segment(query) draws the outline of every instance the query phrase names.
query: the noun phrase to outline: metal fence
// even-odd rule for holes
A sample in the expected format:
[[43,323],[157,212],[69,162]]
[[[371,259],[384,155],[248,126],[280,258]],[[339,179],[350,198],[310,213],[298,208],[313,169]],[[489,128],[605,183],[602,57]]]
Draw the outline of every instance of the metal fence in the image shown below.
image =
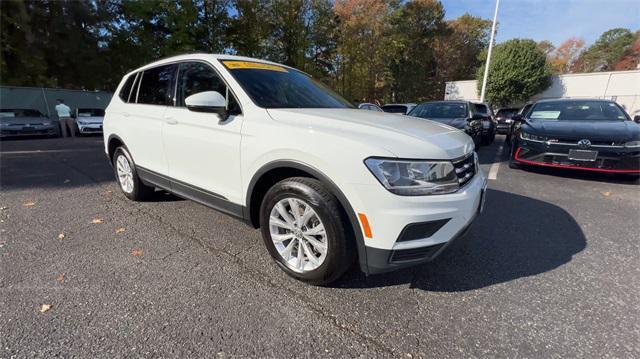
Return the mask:
[[0,86],[0,108],[19,108],[34,109],[38,110],[46,115],[51,119],[57,120],[57,115],[55,109],[56,99],[63,99],[66,105],[73,110],[77,108],[92,108],[105,109],[109,103],[112,97],[112,93],[103,91],[89,91],[47,88],[6,86]]

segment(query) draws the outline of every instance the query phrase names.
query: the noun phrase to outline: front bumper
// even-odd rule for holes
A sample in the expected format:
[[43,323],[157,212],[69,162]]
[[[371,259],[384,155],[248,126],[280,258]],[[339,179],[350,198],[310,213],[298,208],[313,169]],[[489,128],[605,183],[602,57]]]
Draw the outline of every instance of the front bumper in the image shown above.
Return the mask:
[[514,160],[521,164],[547,167],[564,168],[588,171],[610,173],[640,173],[640,148],[626,148],[622,146],[592,146],[586,150],[597,151],[597,155],[594,161],[580,161],[569,159],[569,151],[580,149],[576,146],[561,145],[540,141],[531,141],[519,139],[514,152]]
[[6,126],[0,127],[0,137],[8,137],[31,136],[53,136],[58,134],[57,127],[52,125],[53,126]]
[[[477,216],[482,211],[487,183],[482,171],[478,168],[477,174],[462,188],[456,193],[444,195],[422,196],[400,196],[390,193],[381,186],[362,185],[358,192],[366,194],[361,200],[367,209],[363,208],[357,212],[366,213],[371,228],[372,238],[365,238],[367,273],[374,274],[386,272],[430,261],[439,255],[452,240],[463,235]],[[407,235],[407,228],[426,224],[427,232],[423,237],[412,231],[412,235]]]
[[511,126],[511,122],[502,121],[498,121],[497,126],[497,132],[499,133],[503,133],[505,134],[509,132]]
[[101,123],[93,124],[83,124],[77,123],[79,131],[81,134],[85,134],[102,133],[103,131],[102,125]]

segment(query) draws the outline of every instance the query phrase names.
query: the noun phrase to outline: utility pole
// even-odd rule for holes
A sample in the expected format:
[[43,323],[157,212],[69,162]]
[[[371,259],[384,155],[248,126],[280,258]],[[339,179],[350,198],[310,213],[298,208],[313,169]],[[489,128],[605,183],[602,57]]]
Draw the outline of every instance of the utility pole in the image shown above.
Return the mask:
[[496,3],[494,15],[492,27],[491,31],[490,40],[485,68],[484,73],[482,86],[480,98],[480,102],[484,102],[487,82],[489,69],[491,58],[497,20],[499,5],[500,0],[496,0]]

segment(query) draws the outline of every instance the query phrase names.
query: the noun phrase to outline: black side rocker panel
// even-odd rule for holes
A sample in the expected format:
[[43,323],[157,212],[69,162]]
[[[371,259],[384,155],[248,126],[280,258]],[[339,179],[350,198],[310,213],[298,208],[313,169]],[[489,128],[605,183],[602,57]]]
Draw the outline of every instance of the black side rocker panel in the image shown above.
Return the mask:
[[137,172],[143,183],[153,186],[158,187],[173,193],[181,197],[189,199],[227,214],[244,220],[243,214],[245,213],[243,206],[231,202],[223,196],[185,183],[171,178],[141,167],[136,167]]

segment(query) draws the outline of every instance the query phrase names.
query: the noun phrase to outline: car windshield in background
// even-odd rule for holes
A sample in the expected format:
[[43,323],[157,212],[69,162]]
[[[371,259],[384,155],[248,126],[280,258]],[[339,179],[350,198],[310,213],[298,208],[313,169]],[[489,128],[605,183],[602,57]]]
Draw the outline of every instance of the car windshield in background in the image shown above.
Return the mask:
[[105,111],[102,109],[79,109],[78,112],[78,117],[104,117]]
[[396,105],[384,105],[386,106],[382,106],[382,108],[384,112],[393,113],[398,113],[403,114],[405,113],[407,108],[406,106]]
[[257,105],[264,108],[354,108],[350,103],[324,85],[301,72],[281,66],[258,62],[222,60],[222,64],[225,66]]
[[594,101],[554,101],[552,102],[545,102],[537,103],[530,112],[528,116],[529,119],[540,120],[603,120],[607,121],[618,120],[626,120],[627,118],[623,111],[614,102]]
[[29,109],[1,109],[0,112],[0,118],[15,117],[45,117],[42,113],[37,110]]
[[408,114],[412,116],[424,118],[463,118],[467,116],[467,111],[466,104],[462,103],[425,103],[417,106]]
[[518,113],[519,109],[501,109],[497,111],[496,116],[497,117],[503,117],[510,118],[514,115]]

